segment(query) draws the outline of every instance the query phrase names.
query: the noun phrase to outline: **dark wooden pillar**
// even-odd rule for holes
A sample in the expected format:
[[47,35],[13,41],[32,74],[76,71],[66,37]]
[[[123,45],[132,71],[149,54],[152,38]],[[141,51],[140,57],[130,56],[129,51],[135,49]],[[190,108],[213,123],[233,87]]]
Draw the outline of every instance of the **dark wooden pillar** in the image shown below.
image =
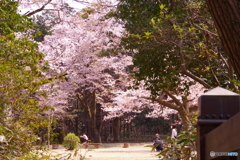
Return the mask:
[[199,119],[197,123],[197,144],[198,160],[206,160],[205,155],[211,153],[206,153],[205,150],[206,145],[205,136],[207,134],[236,114],[240,111],[240,97],[239,95],[235,93],[219,87],[217,87],[205,93],[199,97]]

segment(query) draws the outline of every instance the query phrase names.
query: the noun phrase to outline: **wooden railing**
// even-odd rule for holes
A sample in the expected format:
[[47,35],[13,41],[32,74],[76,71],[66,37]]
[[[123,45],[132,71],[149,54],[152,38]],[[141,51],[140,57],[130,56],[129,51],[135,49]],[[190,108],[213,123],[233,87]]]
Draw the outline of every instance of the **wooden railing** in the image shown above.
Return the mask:
[[[205,136],[205,158],[208,160],[212,159],[216,160],[220,159],[223,160],[240,160],[240,113],[238,113],[238,114],[229,119],[228,121],[222,124],[218,127],[206,135]],[[237,152],[238,154],[238,156],[232,155],[234,156],[215,156],[211,157],[210,154],[212,152]]]
[[197,123],[197,152],[198,160],[240,160],[240,95],[236,93],[229,91],[219,87],[209,91],[200,96],[199,101],[199,119]]

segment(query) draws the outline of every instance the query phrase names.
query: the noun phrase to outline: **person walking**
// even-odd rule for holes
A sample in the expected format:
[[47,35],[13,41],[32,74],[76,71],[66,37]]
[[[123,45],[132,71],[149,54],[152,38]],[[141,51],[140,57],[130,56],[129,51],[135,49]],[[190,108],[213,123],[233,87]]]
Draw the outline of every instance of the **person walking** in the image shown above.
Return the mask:
[[171,134],[171,139],[177,138],[177,131],[176,126],[177,125],[173,124],[171,126],[172,131]]

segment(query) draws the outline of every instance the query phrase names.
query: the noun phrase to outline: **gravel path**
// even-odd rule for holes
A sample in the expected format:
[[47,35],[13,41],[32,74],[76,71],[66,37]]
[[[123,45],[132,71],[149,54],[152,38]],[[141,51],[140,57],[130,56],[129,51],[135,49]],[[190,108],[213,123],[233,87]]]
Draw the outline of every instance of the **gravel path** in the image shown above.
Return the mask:
[[[146,147],[147,145],[151,145],[151,143],[141,143],[137,144],[135,143],[130,145],[128,148],[123,148],[123,144],[113,144],[109,145],[107,144],[103,144],[97,149],[83,149],[79,150],[81,155],[87,154],[85,156],[85,160],[158,160],[160,159],[156,157],[157,152],[151,152],[151,148],[150,147]],[[55,149],[51,150],[51,154],[57,157],[60,157],[61,160],[66,159],[67,156],[74,153],[72,151],[68,151],[65,149],[61,147],[60,149]],[[78,160],[80,159],[74,158],[71,160]]]
[[86,157],[89,160],[155,160],[159,159],[156,157],[156,152],[150,152],[151,149],[149,147],[139,146],[130,147],[128,148],[117,148],[119,147],[114,148],[96,149],[89,151]]

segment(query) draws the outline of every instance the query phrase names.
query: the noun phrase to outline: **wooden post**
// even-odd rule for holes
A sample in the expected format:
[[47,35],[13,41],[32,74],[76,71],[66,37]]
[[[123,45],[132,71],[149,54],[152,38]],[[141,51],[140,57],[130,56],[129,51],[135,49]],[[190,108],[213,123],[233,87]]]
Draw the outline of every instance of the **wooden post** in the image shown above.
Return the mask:
[[131,145],[128,143],[124,143],[124,144],[123,148],[127,148]]
[[211,154],[205,152],[205,147],[206,149],[205,142],[205,135],[207,134],[236,114],[240,111],[240,96],[236,93],[227,90],[220,87],[217,87],[205,93],[199,97],[199,119],[197,123],[197,144],[198,160],[206,160],[206,154]]
[[53,114],[51,110],[48,116],[49,120],[48,125],[48,131],[47,140],[48,138],[47,143],[48,149],[50,149],[50,145],[51,133],[51,129],[52,131],[51,126],[53,119]]
[[240,137],[239,139],[240,131],[239,123],[240,121],[240,112],[239,112],[228,120],[228,121],[224,123],[209,133],[205,136],[206,144],[206,148],[205,146],[206,153],[208,153],[212,152],[212,154],[206,154],[205,157],[207,159],[220,160],[218,159],[225,160],[240,160],[240,158],[236,156],[224,156],[226,157],[215,155],[215,152],[234,152],[240,155]]

